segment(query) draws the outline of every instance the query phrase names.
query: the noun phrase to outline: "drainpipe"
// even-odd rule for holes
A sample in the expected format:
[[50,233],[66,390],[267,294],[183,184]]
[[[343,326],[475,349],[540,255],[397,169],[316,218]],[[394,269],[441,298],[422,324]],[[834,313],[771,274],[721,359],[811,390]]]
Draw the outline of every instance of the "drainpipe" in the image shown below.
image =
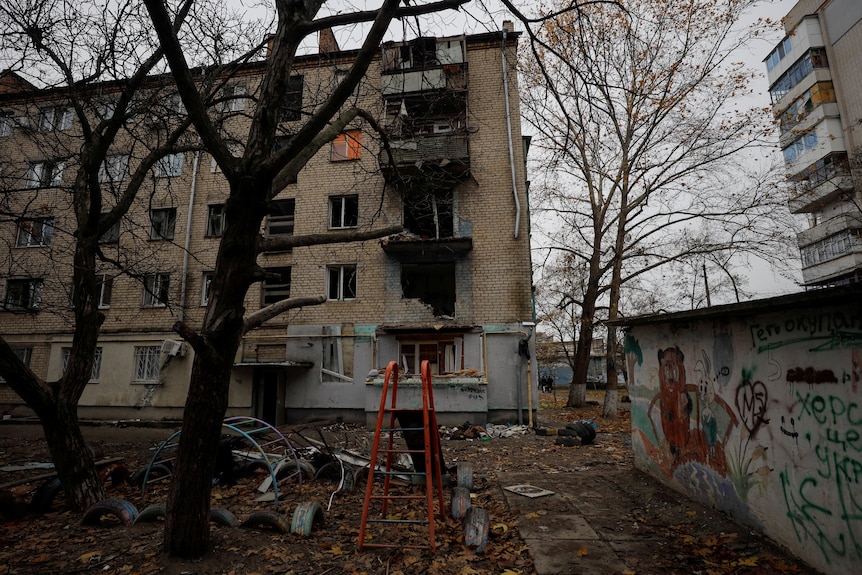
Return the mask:
[[192,221],[196,187],[196,182],[199,164],[200,152],[196,150],[193,165],[193,170],[190,190],[184,247],[183,264],[181,282],[180,307],[178,317],[178,321],[183,321],[184,317],[186,302],[186,292],[187,290],[190,242]]
[[504,96],[506,116],[508,149],[511,175],[515,208],[515,222],[513,234],[514,239],[519,237],[519,233],[521,210],[520,201],[518,195],[513,146],[511,112],[510,108],[508,82],[506,53],[507,43],[507,32],[511,24],[508,20],[503,23],[502,38],[502,73],[504,89]]

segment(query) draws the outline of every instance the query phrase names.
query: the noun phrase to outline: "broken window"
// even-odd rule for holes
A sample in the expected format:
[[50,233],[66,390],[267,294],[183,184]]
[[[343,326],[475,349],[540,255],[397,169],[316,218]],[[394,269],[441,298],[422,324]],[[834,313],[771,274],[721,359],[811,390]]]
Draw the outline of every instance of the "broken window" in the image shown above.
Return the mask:
[[426,239],[434,239],[454,237],[453,198],[452,190],[422,193],[409,192],[404,195],[404,224],[409,231]]
[[144,275],[144,287],[142,299],[142,307],[163,307],[167,305],[169,297],[170,277],[170,273],[155,273]]
[[401,273],[402,293],[404,298],[415,298],[432,307],[435,316],[445,316],[454,317],[456,296],[455,263],[429,263],[415,264],[403,263],[401,267]]
[[362,134],[361,130],[348,130],[338,135],[332,142],[330,160],[334,162],[339,161],[361,159],[362,139]]
[[332,326],[324,326],[322,343],[323,353],[321,365],[321,381],[325,383],[353,383],[352,354],[352,348],[344,349],[341,328],[340,324]]
[[327,299],[332,300],[351,300],[356,298],[356,265],[341,265],[339,266],[329,266],[327,269]]
[[292,235],[294,231],[295,205],[295,199],[272,200],[270,203],[266,225],[266,236],[269,237],[281,235]]
[[268,305],[290,298],[291,276],[291,267],[276,267],[265,269],[267,276],[263,283],[262,295],[263,305]]
[[462,369],[461,357],[463,350],[463,337],[459,335],[446,336],[430,338],[426,336],[406,336],[403,340],[399,338],[399,359],[402,370],[409,374],[418,374],[422,361],[428,360],[433,375],[450,373]]
[[299,75],[289,77],[287,89],[284,97],[281,118],[282,121],[296,121],[301,119],[302,100],[303,84],[304,86],[303,76]]
[[350,195],[346,196],[336,196],[330,197],[330,229],[336,229],[356,227],[358,223],[358,195]]
[[96,276],[98,293],[98,309],[106,309],[110,307],[112,294],[113,277],[107,274],[101,274]]
[[40,278],[28,278],[24,279],[7,279],[6,292],[4,300],[4,306],[7,311],[38,311],[41,300],[41,294],[43,286],[43,280]]
[[176,208],[159,208],[150,210],[150,220],[151,224],[149,238],[152,240],[169,240],[174,239],[176,219]]
[[206,236],[211,237],[219,237],[223,235],[225,221],[224,204],[216,204],[208,206],[208,218],[207,223]]

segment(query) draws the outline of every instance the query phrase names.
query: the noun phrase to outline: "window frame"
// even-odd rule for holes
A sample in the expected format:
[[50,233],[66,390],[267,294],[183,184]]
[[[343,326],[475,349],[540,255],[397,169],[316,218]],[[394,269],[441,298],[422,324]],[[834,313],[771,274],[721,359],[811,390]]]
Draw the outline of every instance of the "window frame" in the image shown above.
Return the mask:
[[113,281],[113,276],[106,273],[96,275],[97,282],[98,296],[97,309],[109,309],[111,304]]
[[[41,296],[44,286],[44,280],[41,278],[7,278],[6,283],[3,301],[3,307],[6,311],[19,312],[35,312],[40,309],[41,301]],[[20,300],[13,303],[10,302],[10,290],[13,286],[20,287]],[[27,294],[26,301],[24,301],[24,294]]]
[[60,186],[62,183],[65,162],[60,160],[43,160],[29,163],[27,171],[24,178],[24,187],[30,189],[35,189]]
[[330,150],[330,162],[336,162],[351,161],[361,159],[362,145],[362,131],[359,129],[352,129],[343,131],[332,140]]
[[145,274],[143,281],[143,289],[142,294],[141,307],[146,308],[163,308],[167,306],[169,300],[170,278],[170,273],[164,272],[158,272],[156,273]]
[[[348,194],[344,195],[329,196],[329,214],[328,229],[346,229],[358,227],[358,213],[359,209],[358,202],[359,197],[358,194]],[[348,211],[350,207],[353,211]]]
[[[54,225],[54,216],[24,219],[18,221],[15,247],[22,248],[44,247],[50,246],[53,237]],[[37,224],[42,224],[35,233],[33,232]],[[27,225],[31,226],[29,230],[24,230]]]
[[[418,375],[422,360],[430,358],[427,349],[423,352],[422,347],[428,348],[434,346],[434,361],[430,361],[432,375],[449,374],[462,369],[462,358],[464,346],[464,335],[459,333],[431,337],[417,334],[398,337],[398,362],[405,373],[412,375]],[[413,350],[409,353],[405,353],[411,346]],[[412,362],[408,361],[408,357],[412,357]],[[411,371],[411,363],[415,371]]]
[[[177,208],[154,208],[150,209],[150,229],[149,238],[151,241],[174,240],[176,229]],[[160,226],[169,226],[169,230],[166,230],[167,234],[161,232]],[[164,214],[164,220],[161,216],[158,218],[153,217],[157,214]],[[161,222],[157,227],[157,221]]]
[[207,216],[207,223],[205,233],[205,237],[220,237],[224,234],[225,220],[224,203],[212,204],[208,205]]
[[302,110],[304,83],[304,75],[293,75],[289,77],[286,91],[282,103],[282,108],[280,114],[280,122],[291,122],[301,120],[302,116]]
[[8,111],[0,111],[0,137],[8,137],[12,135],[12,131],[16,123],[15,118],[13,113]]
[[[266,277],[261,284],[261,302],[262,306],[267,306],[289,298],[291,289],[292,277],[292,266],[279,266],[265,268],[266,274],[281,274],[280,282],[276,278]],[[287,281],[284,283],[284,275],[287,274]]]
[[184,152],[175,152],[161,157],[156,163],[156,167],[155,178],[161,178],[177,177],[182,176],[184,164]]
[[[20,346],[10,345],[10,347],[13,352],[22,362],[25,366],[29,368],[31,363],[32,358],[33,346]],[[6,380],[0,374],[0,383],[6,383]]]
[[[101,366],[103,355],[103,347],[97,346],[94,351],[93,365],[91,371],[91,376],[87,383],[98,383],[100,378]],[[63,347],[63,373],[66,371],[71,354],[71,347]]]
[[222,112],[226,114],[241,112],[245,110],[247,105],[246,102],[247,98],[248,88],[244,83],[237,83],[226,86],[223,91],[222,96],[225,99],[222,108]]
[[71,129],[73,121],[73,107],[66,105],[55,105],[41,108],[39,112],[39,132],[65,131]]
[[[295,198],[283,198],[271,200],[267,213],[265,228],[265,237],[277,237],[294,234],[295,226]],[[278,209],[282,206],[290,206],[290,210],[284,209]],[[285,231],[278,231],[283,229]]]
[[140,384],[158,384],[161,367],[161,346],[135,346],[134,351],[134,370],[133,383]]
[[352,301],[357,299],[357,292],[358,276],[356,264],[337,264],[333,265],[328,265],[326,269],[326,293],[327,301]]
[[[98,241],[99,244],[108,244],[119,243],[120,229],[120,222],[118,221],[110,227],[106,232],[101,235]],[[103,218],[108,214],[101,214],[101,217]]]
[[112,154],[107,156],[100,166],[98,177],[100,183],[104,183],[121,182],[128,178],[130,174],[129,168],[130,154]]
[[201,289],[201,294],[200,305],[204,306],[208,305],[209,299],[212,280],[214,277],[214,271],[206,271],[202,272]]

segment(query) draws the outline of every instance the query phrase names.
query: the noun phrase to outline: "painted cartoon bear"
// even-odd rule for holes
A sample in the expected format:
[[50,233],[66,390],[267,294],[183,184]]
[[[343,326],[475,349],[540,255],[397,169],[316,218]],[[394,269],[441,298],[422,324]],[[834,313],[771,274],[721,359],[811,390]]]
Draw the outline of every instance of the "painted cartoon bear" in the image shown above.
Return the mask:
[[661,418],[661,426],[674,458],[678,457],[682,449],[688,443],[690,435],[690,419],[693,408],[692,400],[687,390],[684,360],[684,355],[678,347],[658,350],[660,391],[659,397]]

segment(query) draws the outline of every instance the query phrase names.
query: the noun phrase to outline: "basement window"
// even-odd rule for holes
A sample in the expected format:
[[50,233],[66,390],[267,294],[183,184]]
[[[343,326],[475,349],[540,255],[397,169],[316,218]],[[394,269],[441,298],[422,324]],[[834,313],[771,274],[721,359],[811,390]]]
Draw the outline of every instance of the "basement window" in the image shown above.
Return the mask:
[[404,263],[401,267],[401,274],[402,294],[404,298],[415,298],[432,307],[435,316],[445,316],[454,317],[456,296],[455,263],[432,263],[414,264]]

